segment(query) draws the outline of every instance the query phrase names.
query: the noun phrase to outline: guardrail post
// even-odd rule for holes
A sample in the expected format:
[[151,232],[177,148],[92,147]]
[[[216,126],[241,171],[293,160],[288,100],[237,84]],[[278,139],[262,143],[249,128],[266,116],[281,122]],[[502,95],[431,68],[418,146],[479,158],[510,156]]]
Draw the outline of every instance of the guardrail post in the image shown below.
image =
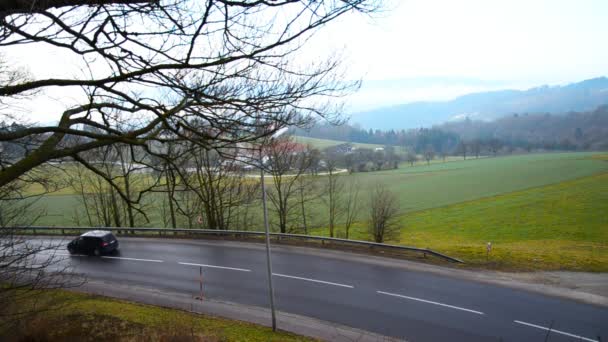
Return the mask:
[[36,230],[37,229],[33,228],[33,234],[36,235]]
[[65,235],[65,231],[62,227],[61,231],[62,235]]

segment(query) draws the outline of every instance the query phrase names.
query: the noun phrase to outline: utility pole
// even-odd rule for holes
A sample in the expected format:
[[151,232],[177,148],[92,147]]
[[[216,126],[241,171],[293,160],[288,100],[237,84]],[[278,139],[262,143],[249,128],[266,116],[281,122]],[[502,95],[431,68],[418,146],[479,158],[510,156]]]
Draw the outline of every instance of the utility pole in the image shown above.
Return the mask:
[[[264,174],[263,151],[264,144],[261,145],[259,153],[260,161],[259,161],[262,191],[263,211],[265,231],[265,240],[267,260],[267,268],[269,287],[269,293],[271,310],[272,320],[272,327],[273,331],[276,331],[276,316],[274,300],[274,295],[272,275],[272,267],[270,245],[270,236],[266,195],[265,178]],[[282,128],[275,132],[270,139],[270,144],[278,137],[287,132],[288,128]]]
[[269,293],[271,310],[272,318],[272,327],[273,331],[276,331],[276,316],[274,302],[274,295],[272,273],[272,267],[270,247],[270,237],[267,206],[266,195],[265,181],[263,161],[262,153],[260,148],[260,168],[261,182],[262,192],[263,208],[263,212],[265,231],[265,239],[267,262],[267,268],[269,287]]

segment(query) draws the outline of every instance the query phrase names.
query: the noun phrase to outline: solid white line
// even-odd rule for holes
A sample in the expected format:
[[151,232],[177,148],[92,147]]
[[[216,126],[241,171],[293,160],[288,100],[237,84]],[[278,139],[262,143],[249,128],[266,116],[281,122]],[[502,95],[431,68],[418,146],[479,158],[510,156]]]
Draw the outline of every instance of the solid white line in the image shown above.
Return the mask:
[[550,332],[552,332],[575,338],[581,340],[583,340],[591,342],[599,342],[599,341],[580,336],[578,335],[572,334],[558,330],[551,328],[541,326],[521,321],[516,320],[513,322],[520,324],[540,329],[547,331],[550,330]]
[[162,260],[144,259],[131,258],[123,257],[117,257],[105,256],[101,256],[101,258],[112,259],[128,260],[133,261],[137,261],[152,262],[161,263],[164,261]]
[[319,280],[294,276],[288,275],[283,274],[273,273],[274,276],[277,276],[282,277],[295,279],[302,280],[319,283],[337,286],[349,288],[355,288],[353,287],[354,286],[337,283]]
[[247,272],[251,272],[251,270],[247,269],[240,268],[228,267],[212,265],[202,264],[191,263],[181,262],[177,262],[182,265],[195,266],[213,268],[224,269],[238,271]]
[[406,299],[437,305],[454,309],[460,310],[477,314],[482,315],[484,315],[484,313],[479,311],[469,309],[461,307],[450,305],[432,301],[427,300],[419,298],[406,296],[398,294],[390,293],[382,291],[377,291],[377,293]]

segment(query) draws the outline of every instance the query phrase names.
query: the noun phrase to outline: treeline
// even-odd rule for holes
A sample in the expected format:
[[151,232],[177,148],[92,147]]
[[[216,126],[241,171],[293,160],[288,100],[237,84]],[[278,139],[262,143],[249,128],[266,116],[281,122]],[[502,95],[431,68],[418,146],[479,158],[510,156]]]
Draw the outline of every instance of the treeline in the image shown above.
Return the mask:
[[573,112],[565,114],[514,114],[491,122],[466,119],[447,123],[429,128],[405,130],[381,130],[363,129],[357,125],[349,125],[335,126],[327,124],[317,125],[308,130],[294,130],[295,134],[309,137],[405,147],[418,154],[422,154],[431,149],[438,154],[457,154],[468,145],[472,153],[496,153],[502,150],[510,152],[517,150],[525,151],[542,150],[602,150],[608,148],[608,106],[603,106],[589,112]]
[[527,150],[604,150],[608,148],[608,106],[602,106],[593,111],[581,113],[573,112],[561,115],[541,114],[514,114],[490,122],[467,120],[456,122],[446,123],[436,128],[440,130],[456,134],[463,140],[487,139],[498,139],[506,146],[510,148],[519,148]]

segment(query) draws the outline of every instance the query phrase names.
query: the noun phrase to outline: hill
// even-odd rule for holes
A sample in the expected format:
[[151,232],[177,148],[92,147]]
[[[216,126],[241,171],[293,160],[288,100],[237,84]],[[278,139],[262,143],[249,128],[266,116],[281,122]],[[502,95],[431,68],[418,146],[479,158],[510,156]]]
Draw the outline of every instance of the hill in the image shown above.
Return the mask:
[[481,120],[489,120],[496,119],[508,114],[519,113],[563,113],[571,111],[590,111],[604,104],[608,104],[608,77],[600,77],[562,86],[544,86],[523,90],[505,90],[475,93],[461,96],[449,101],[433,102],[416,102],[390,107],[377,109],[353,114],[351,118],[351,122],[359,124],[366,128],[383,129],[402,129],[422,127],[428,127],[448,121],[467,118]]

